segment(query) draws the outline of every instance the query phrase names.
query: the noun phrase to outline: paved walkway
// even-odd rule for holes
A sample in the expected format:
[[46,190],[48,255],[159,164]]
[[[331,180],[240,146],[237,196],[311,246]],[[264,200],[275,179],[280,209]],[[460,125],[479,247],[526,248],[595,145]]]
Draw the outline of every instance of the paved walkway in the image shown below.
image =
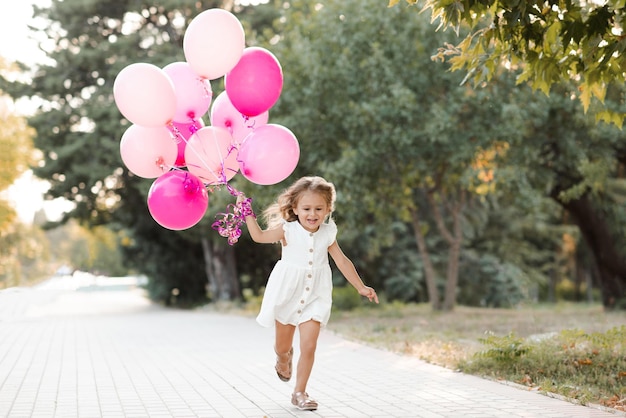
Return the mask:
[[481,417],[613,417],[626,415],[598,408],[581,406],[511,386],[457,373],[410,358],[350,342],[323,330],[320,338],[316,363],[307,391],[321,403],[316,412],[300,412],[289,403],[293,383],[280,382],[273,371],[273,331],[258,326],[252,319],[212,313],[204,310],[188,311],[161,308],[150,304],[138,289],[124,290],[124,285],[105,292],[96,286],[77,288],[75,278],[55,278],[35,288],[0,290],[0,417],[276,417]]

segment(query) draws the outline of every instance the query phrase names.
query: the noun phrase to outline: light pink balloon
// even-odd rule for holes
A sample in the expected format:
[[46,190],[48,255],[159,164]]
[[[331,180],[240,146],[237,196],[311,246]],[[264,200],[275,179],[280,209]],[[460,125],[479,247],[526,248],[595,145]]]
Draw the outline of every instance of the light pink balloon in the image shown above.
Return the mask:
[[209,200],[208,193],[203,183],[196,176],[186,171],[174,170],[162,175],[154,181],[148,193],[147,203],[149,211],[156,222],[166,228],[173,230],[182,230],[190,228],[199,222],[207,211]]
[[123,162],[130,171],[136,175],[145,178],[154,178],[159,176],[168,171],[173,165],[176,159],[177,153],[177,144],[168,129],[164,127],[146,127],[138,125],[131,125],[125,132],[122,137],[120,143],[120,152]]
[[135,63],[129,65],[120,71],[114,81],[113,91],[115,102],[122,115],[134,124],[145,126],[165,126],[173,119],[176,109],[176,97],[173,84],[169,77],[157,66],[146,63]]
[[173,133],[177,141],[177,157],[175,163],[175,167],[184,167],[186,164],[184,155],[188,140],[191,136],[201,128],[205,126],[204,122],[201,118],[188,123],[171,122],[174,128]]
[[176,96],[176,111],[173,119],[175,122],[188,123],[203,116],[208,110],[210,106],[212,98],[212,92],[209,80],[203,78],[196,74],[186,62],[173,62],[164,67],[163,71],[169,76],[173,83]]
[[187,165],[187,169],[198,177],[207,184],[223,184],[232,179],[239,169],[239,164],[237,160],[237,152],[232,143],[232,137],[226,129],[218,127],[208,126],[199,130],[190,138],[185,151],[185,158]]
[[243,27],[238,19],[231,13],[222,9],[214,8],[203,11],[192,20],[185,32],[183,40],[183,49],[186,60],[194,71],[199,75],[210,80],[216,79],[223,76],[235,66],[239,60],[245,47],[245,35]]
[[234,107],[225,91],[217,96],[212,105],[210,116],[211,125],[225,128],[230,132],[236,145],[240,144],[247,135],[254,129],[267,124],[270,112],[266,111],[257,116],[249,117],[242,114]]
[[239,150],[238,157],[241,172],[245,178],[254,183],[262,185],[269,185],[278,183],[288,177],[295,169],[299,160],[300,152],[298,140],[290,130],[283,126],[275,124],[267,124],[256,129],[245,138]]
[[256,116],[270,109],[276,102],[281,94],[283,83],[283,74],[280,64],[274,55],[266,49],[258,47],[250,47],[245,49],[238,63],[224,78],[225,89],[234,107],[241,113],[247,116]]

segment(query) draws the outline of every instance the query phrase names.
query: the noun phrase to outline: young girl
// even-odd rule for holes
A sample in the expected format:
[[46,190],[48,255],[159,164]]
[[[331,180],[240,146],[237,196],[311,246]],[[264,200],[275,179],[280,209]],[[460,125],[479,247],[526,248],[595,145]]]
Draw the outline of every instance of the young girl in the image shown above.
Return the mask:
[[[319,177],[303,177],[298,180],[278,197],[277,202],[265,210],[264,215],[268,225],[267,230],[262,230],[253,214],[244,217],[252,239],[259,243],[282,243],[282,256],[270,274],[257,321],[266,328],[275,325],[275,350],[277,357],[275,368],[278,377],[283,381],[289,381],[292,375],[293,337],[297,326],[300,333],[300,357],[297,365],[296,382],[291,401],[299,410],[317,410],[318,403],[309,397],[306,388],[311,372],[321,326],[326,325],[330,316],[332,300],[332,278],[328,255],[330,254],[339,270],[361,295],[374,302],[379,303],[376,292],[370,287],[365,286],[350,259],[343,253],[336,240],[337,227],[330,217],[333,210],[336,196],[334,185]],[[238,202],[246,201],[245,196],[239,195]]]

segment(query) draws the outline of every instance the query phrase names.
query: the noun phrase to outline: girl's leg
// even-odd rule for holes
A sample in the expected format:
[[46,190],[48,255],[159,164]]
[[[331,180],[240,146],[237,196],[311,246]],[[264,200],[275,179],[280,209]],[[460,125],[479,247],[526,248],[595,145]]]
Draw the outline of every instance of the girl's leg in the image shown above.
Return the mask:
[[292,347],[293,343],[293,339],[295,332],[295,326],[281,323],[277,321],[275,323],[275,348],[277,353],[285,353],[289,352]]
[[311,373],[314,361],[316,348],[321,326],[318,321],[310,320],[299,325],[300,341],[300,357],[297,366],[296,384],[294,390],[295,393],[306,391],[306,387]]
[[276,321],[275,334],[275,350],[277,357],[275,369],[280,380],[287,382],[289,381],[292,375],[293,341],[295,330],[295,326],[291,325],[286,325]]

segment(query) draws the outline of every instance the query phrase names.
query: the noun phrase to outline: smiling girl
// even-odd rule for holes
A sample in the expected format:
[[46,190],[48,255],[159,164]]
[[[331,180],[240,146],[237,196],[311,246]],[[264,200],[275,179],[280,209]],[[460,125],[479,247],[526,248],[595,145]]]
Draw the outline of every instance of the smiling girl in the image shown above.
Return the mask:
[[[320,177],[302,177],[278,196],[277,202],[262,213],[269,227],[262,231],[253,214],[245,217],[250,236],[256,243],[282,243],[282,256],[270,274],[257,320],[264,327],[275,326],[275,350],[277,357],[275,368],[278,377],[283,381],[289,381],[292,375],[293,339],[297,327],[300,334],[300,357],[297,364],[296,382],[291,401],[299,410],[316,410],[319,404],[307,395],[306,388],[313,365],[320,330],[329,320],[332,302],[332,276],[328,255],[330,254],[338,269],[359,293],[371,301],[379,303],[376,291],[363,283],[352,262],[343,252],[336,240],[337,228],[331,217],[336,197],[334,185]],[[237,201],[241,202],[247,198],[240,194]]]

